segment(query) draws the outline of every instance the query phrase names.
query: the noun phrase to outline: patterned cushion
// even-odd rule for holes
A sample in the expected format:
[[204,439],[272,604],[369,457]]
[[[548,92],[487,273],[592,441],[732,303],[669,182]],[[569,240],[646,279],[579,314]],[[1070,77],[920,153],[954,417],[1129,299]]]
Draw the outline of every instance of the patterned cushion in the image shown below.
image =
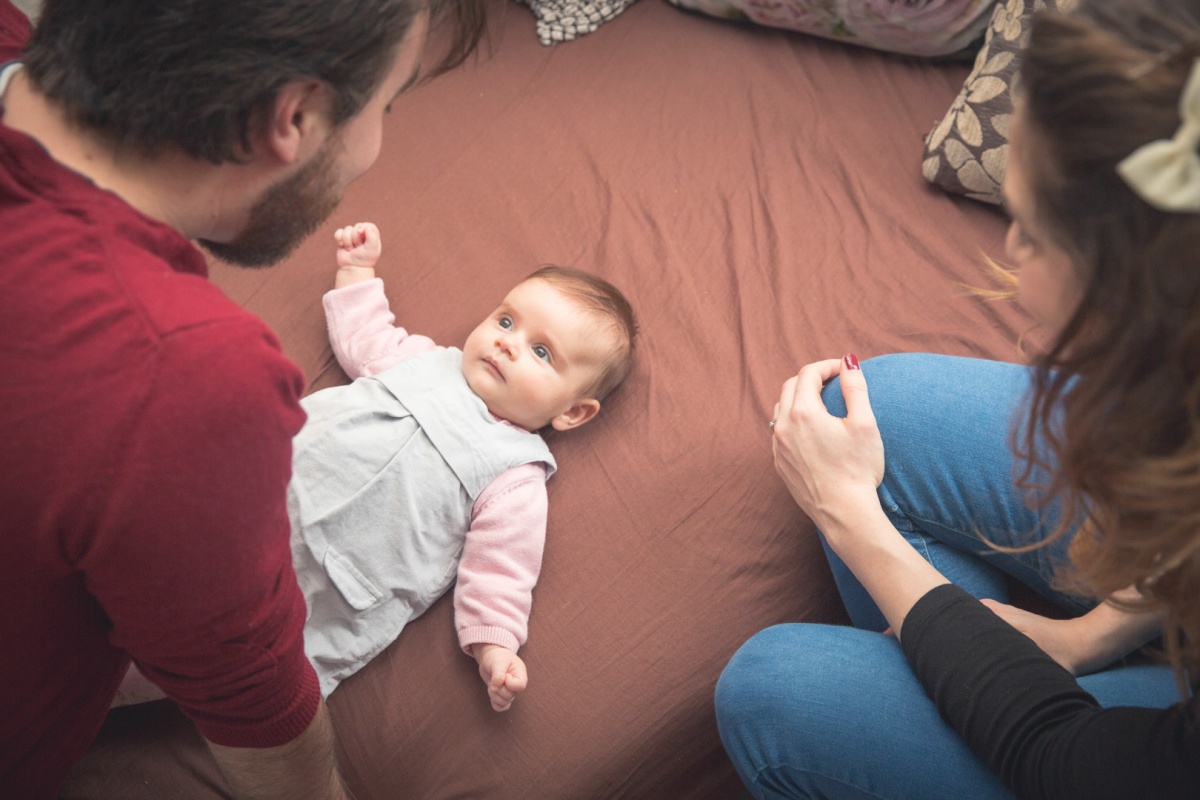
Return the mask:
[[795,31],[889,52],[920,56],[941,56],[959,54],[978,41],[988,23],[995,0],[862,0],[669,0],[673,5],[711,16]]
[[617,16],[636,0],[523,0],[534,12],[538,37],[543,45],[550,46],[561,42],[573,40],[596,30],[601,25]]
[[981,49],[959,95],[945,116],[926,138],[922,171],[928,181],[948,191],[989,203],[1001,204],[1000,188],[1004,178],[1008,145],[1008,133],[1013,105],[1018,55],[1026,40],[1033,13],[1047,8],[1067,11],[1075,6],[1077,0],[1003,0],[995,9]]

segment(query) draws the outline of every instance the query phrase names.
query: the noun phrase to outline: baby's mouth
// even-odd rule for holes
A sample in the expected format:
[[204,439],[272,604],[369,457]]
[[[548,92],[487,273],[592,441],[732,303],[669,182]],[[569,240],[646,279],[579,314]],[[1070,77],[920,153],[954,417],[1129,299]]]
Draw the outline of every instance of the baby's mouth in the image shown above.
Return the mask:
[[498,365],[497,361],[489,356],[482,359],[488,367],[499,379],[504,380],[504,376]]

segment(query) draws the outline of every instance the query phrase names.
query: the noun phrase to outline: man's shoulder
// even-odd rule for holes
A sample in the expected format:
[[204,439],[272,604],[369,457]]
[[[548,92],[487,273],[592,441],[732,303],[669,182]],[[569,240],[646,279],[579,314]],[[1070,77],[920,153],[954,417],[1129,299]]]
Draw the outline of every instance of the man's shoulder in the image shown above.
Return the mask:
[[11,60],[18,54],[32,33],[32,26],[27,16],[9,0],[0,0],[0,62]]
[[262,321],[236,304],[208,280],[208,265],[202,253],[189,241],[168,226],[145,217],[107,193],[97,189],[94,203],[81,210],[76,202],[60,203],[42,197],[36,222],[24,217],[24,213],[10,208],[0,209],[0,215],[14,224],[0,234],[0,248],[8,253],[8,272],[0,281],[6,297],[0,302],[10,313],[8,325],[26,316],[26,333],[40,328],[59,329],[89,320],[104,320],[101,337],[145,339],[150,345],[199,327],[218,325],[238,327],[250,336],[273,338]]
[[[205,398],[218,415],[229,405],[214,402],[231,394],[256,399],[272,407],[296,405],[304,380],[264,322],[229,299],[208,280],[204,256],[174,230],[115,205],[109,210],[73,217],[69,210],[48,203],[36,228],[0,225],[0,251],[6,252],[6,270],[0,274],[0,336],[21,346],[0,351],[0,374],[10,375],[32,397],[52,386],[64,396],[89,397],[93,413],[125,416],[154,397]],[[230,387],[226,394],[210,392],[214,386]]]

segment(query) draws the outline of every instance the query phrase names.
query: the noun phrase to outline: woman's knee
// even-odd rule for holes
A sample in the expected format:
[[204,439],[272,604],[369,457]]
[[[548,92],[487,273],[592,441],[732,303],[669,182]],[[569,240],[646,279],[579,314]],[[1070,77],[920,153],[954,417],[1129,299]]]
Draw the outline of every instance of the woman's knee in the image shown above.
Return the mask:
[[764,700],[769,703],[769,680],[767,673],[772,672],[780,659],[786,659],[791,646],[786,644],[786,626],[781,625],[764,629],[747,640],[734,654],[722,672],[715,689],[715,704],[719,724],[724,719],[733,723],[734,717],[757,718],[756,709]]
[[733,657],[717,684],[716,709],[721,738],[740,776],[764,797],[944,797],[948,786],[955,797],[1012,798],[944,722],[911,671],[896,638],[841,626],[790,624],[766,629],[746,642]]
[[761,724],[774,718],[787,717],[792,728],[809,714],[805,710],[814,699],[820,702],[836,696],[846,697],[869,691],[879,681],[881,665],[875,651],[881,647],[891,652],[882,654],[883,658],[908,671],[895,639],[842,626],[793,623],[770,627],[751,637],[733,656],[718,680],[715,696],[718,723],[724,725]]
[[[1012,364],[981,359],[930,353],[897,353],[878,356],[864,360],[861,365],[876,416],[891,409],[903,417],[910,411],[919,411],[948,398],[963,394],[1002,397],[1006,415],[1012,393],[1019,399],[1021,390],[1014,393],[1009,390],[1015,383],[1023,385],[1027,369]],[[824,387],[822,395],[829,411],[836,416],[845,416],[845,406],[837,377]]]

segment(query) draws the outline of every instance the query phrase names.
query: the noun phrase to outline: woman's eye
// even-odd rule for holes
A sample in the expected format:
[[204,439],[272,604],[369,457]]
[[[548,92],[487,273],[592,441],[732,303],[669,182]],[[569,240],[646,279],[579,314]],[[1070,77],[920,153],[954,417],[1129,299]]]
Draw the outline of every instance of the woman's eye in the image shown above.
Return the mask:
[[511,330],[513,324],[511,319],[505,316],[498,319],[498,325],[502,328],[506,330]]
[[550,352],[545,346],[537,345],[533,347],[533,351],[536,357],[543,360],[548,361],[550,360]]

